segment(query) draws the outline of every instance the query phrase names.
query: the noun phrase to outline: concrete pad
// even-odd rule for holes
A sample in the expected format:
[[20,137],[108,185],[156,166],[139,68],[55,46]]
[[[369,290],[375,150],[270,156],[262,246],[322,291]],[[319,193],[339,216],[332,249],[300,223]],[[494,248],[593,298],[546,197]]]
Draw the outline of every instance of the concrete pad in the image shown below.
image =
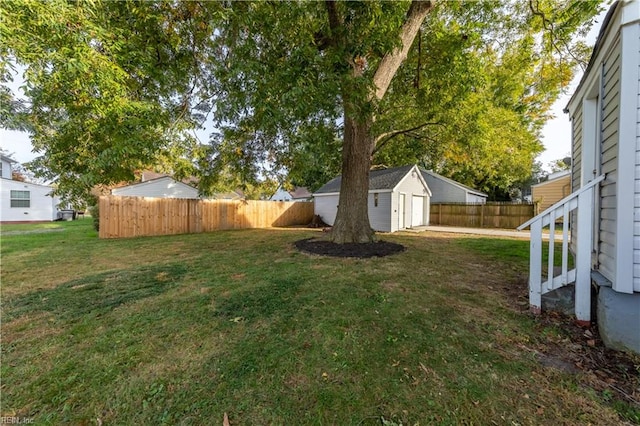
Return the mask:
[[[515,238],[530,239],[530,231],[521,231],[505,229],[483,228],[471,228],[447,226],[435,226],[429,225],[427,226],[416,227],[411,229],[406,229],[407,232],[424,232],[426,231],[435,232],[454,233],[461,234],[482,235],[496,237],[508,237]],[[547,233],[543,233],[543,238],[548,240],[549,234]],[[561,235],[556,235],[559,239],[561,242]]]

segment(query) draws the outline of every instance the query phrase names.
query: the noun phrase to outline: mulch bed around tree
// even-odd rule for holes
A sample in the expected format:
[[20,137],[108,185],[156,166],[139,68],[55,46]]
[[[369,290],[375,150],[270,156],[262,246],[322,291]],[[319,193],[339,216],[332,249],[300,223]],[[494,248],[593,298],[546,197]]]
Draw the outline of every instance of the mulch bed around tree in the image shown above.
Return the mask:
[[399,253],[405,250],[405,247],[399,244],[383,241],[379,241],[371,243],[351,243],[339,244],[326,240],[314,238],[309,238],[294,242],[295,247],[301,251],[313,254],[336,257],[362,258],[381,257]]

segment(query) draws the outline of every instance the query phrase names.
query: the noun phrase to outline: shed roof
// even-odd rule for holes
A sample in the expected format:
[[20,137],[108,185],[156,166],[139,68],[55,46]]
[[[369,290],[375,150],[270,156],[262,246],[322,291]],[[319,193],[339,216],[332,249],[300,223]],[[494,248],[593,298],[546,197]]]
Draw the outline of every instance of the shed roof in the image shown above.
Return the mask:
[[488,195],[482,192],[441,175],[432,171],[428,170],[420,169],[421,172],[426,181],[427,176],[429,175],[437,179],[439,179],[462,189],[467,192],[483,197],[488,197]]
[[[370,171],[369,182],[369,191],[382,190],[393,190],[414,166],[414,164],[400,167]],[[341,184],[341,176],[338,176],[327,183],[316,191],[314,194],[318,194],[339,193]]]

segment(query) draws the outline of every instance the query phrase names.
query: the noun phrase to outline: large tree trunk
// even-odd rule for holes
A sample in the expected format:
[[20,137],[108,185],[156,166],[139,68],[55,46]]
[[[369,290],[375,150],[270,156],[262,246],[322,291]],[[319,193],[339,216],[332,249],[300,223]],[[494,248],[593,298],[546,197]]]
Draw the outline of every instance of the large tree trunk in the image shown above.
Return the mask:
[[374,232],[370,226],[368,211],[369,172],[371,164],[371,155],[373,147],[373,138],[371,134],[371,128],[372,120],[358,120],[351,117],[345,117],[344,128],[344,136],[342,158],[342,174],[339,203],[336,217],[331,234],[331,241],[338,243],[368,243],[374,241]]
[[[375,139],[372,134],[373,114],[363,116],[362,111],[370,109],[373,103],[383,98],[393,77],[406,57],[424,19],[433,7],[433,2],[426,0],[413,0],[400,31],[401,46],[383,56],[373,76],[374,90],[364,99],[352,99],[353,87],[343,86],[343,102],[345,107],[343,151],[342,156],[342,176],[339,203],[331,235],[332,241],[338,243],[369,243],[374,241],[374,232],[369,225],[368,206],[369,173],[372,153],[375,146]],[[333,43],[339,43],[345,40],[335,40],[342,22],[337,13],[335,3],[327,0],[326,4]],[[366,61],[363,57],[349,58],[352,66],[352,77],[362,78],[365,73]]]

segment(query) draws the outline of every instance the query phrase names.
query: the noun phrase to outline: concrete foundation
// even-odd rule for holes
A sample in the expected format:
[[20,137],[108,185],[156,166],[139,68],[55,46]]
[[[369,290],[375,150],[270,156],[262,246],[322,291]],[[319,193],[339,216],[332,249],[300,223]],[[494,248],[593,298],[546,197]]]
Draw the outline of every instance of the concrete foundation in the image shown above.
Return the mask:
[[625,350],[640,353],[640,293],[629,294],[619,293],[608,287],[600,287],[598,292],[597,315],[599,331],[604,343],[608,347],[618,350]]

